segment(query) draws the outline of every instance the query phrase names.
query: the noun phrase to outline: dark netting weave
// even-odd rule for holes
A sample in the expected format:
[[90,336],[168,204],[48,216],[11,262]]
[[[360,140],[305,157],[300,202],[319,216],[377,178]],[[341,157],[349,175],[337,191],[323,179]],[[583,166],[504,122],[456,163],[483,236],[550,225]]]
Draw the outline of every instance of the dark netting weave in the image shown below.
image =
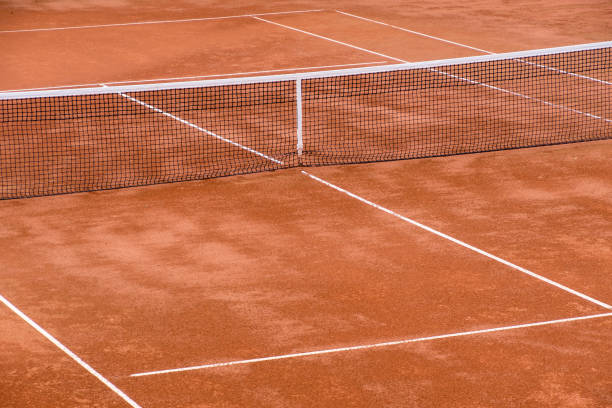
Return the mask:
[[477,58],[446,64],[369,72],[326,76],[307,74],[279,77],[278,81],[250,79],[238,84],[191,87],[172,89],[106,89],[104,93],[53,96],[49,91],[29,96],[0,94],[0,199],[18,198],[192,180],[278,169],[298,166],[340,164],[429,157],[605,139],[612,138],[612,80],[611,47],[607,47],[483,61]]

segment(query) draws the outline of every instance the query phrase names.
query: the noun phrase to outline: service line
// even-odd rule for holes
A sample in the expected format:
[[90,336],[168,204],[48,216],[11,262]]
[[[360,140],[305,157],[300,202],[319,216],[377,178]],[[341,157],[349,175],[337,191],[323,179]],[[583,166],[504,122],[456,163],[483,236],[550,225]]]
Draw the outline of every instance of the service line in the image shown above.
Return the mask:
[[558,324],[591,319],[608,317],[612,317],[612,312],[606,313],[539,322],[477,330],[445,334],[433,336],[409,339],[346,347],[311,351],[307,352],[270,356],[250,359],[200,365],[187,367],[146,372],[131,374],[130,377],[139,377],[173,373],[239,365],[286,359],[314,356],[335,353],[354,351],[395,346],[404,344],[421,342],[489,333],[541,326]]

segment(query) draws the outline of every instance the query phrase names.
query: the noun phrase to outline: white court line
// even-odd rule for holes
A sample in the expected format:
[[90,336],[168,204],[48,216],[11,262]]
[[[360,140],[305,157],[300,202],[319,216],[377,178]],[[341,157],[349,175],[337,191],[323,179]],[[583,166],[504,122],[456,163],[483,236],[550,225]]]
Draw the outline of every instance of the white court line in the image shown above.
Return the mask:
[[447,43],[458,46],[471,49],[476,51],[488,54],[495,54],[491,52],[483,49],[482,49],[464,44],[434,36],[411,30],[401,27],[379,21],[359,16],[338,10],[334,10],[338,13],[355,18],[385,26],[411,33],[417,35]]
[[[222,141],[244,150],[259,156],[280,165],[284,164],[283,162],[262,153],[258,151],[231,140],[218,135],[193,123],[146,103],[124,93],[120,93],[121,96],[147,108],[177,121],[183,124],[214,137]],[[106,87],[106,84],[100,84],[101,86]]]
[[388,59],[403,63],[409,62],[404,60],[380,53],[363,48],[344,42],[343,42],[327,37],[310,32],[298,29],[294,27],[289,26],[269,20],[264,19],[256,16],[252,16],[252,18],[271,24],[275,25],[291,30],[305,34],[311,36],[322,39],[345,46],[362,51]]
[[[497,87],[480,82],[471,80],[447,73],[438,69],[430,68],[429,70],[433,72],[477,85],[485,87],[492,90],[498,91],[529,100],[542,103],[552,107],[565,110],[571,112],[584,115],[591,118],[601,120],[608,122],[612,122],[612,120],[561,105],[549,102],[533,97],[516,92]],[[347,43],[336,40],[310,32],[258,17],[252,17],[252,18],[288,29],[308,35],[342,45],[365,52],[402,63],[408,63],[408,61],[373,51]]]
[[477,253],[539,280],[604,308],[612,310],[612,306],[561,284],[552,280],[521,267],[494,255],[434,229],[404,216],[346,190],[340,187],[311,174],[305,171],[302,171],[303,174],[316,181],[359,201],[411,224]]
[[431,68],[430,70],[441,74],[447,76],[463,81],[488,88],[489,89],[530,100],[541,103],[554,108],[560,109],[579,114],[595,119],[602,120],[606,122],[612,123],[612,119],[609,119],[589,113],[585,112],[572,108],[567,107],[563,105],[556,104],[537,98],[531,96],[508,90],[481,82],[471,80],[436,69]]
[[[470,49],[487,54],[494,55],[497,53],[450,40],[401,27],[376,20],[337,10],[335,10],[337,13],[377,24],[386,26],[420,36],[455,45],[461,47]],[[549,70],[576,77],[609,85],[612,85],[612,83],[610,82],[587,76],[574,73],[539,64],[537,64],[519,59],[515,60],[517,61]]]
[[[369,62],[345,64],[318,66],[266,70],[254,71],[233,73],[205,75],[177,77],[135,80],[117,81],[103,82],[107,85],[154,82],[161,82],[179,80],[205,78],[210,78],[232,76],[254,75],[266,73],[283,72],[288,72],[308,70],[318,70],[332,68],[336,68],[358,66],[366,66],[382,64],[385,64],[389,61],[378,61],[374,62]],[[81,87],[99,86],[99,82],[94,83],[84,84],[77,84],[58,86],[19,89],[13,90],[0,90],[0,93],[18,92],[27,91],[76,88]]]
[[606,317],[611,317],[612,313],[603,313],[601,314],[584,316],[524,324],[461,332],[425,337],[363,345],[313,351],[241,360],[171,369],[130,374],[130,377],[138,377],[165,374],[205,369],[231,366],[235,365],[248,364],[277,360],[321,355],[326,354],[370,349],[401,345],[406,344],[458,337],[504,331],[564,323]]
[[160,24],[177,23],[201,21],[217,20],[228,19],[243,18],[255,16],[293,14],[299,13],[320,12],[324,10],[320,9],[314,9],[312,10],[304,10],[280,12],[261,13],[253,14],[238,15],[214,17],[196,18],[187,19],[167,20],[149,21],[125,23],[105,24],[95,25],[77,26],[30,29],[6,30],[0,31],[0,33],[14,33],[27,32],[50,31],[97,28],[113,27],[139,25]]
[[23,320],[63,352],[101,382],[131,406],[135,408],[142,408],[138,404],[117,387],[99,373],[49,333],[20,310],[4,297],[0,294],[0,301]]

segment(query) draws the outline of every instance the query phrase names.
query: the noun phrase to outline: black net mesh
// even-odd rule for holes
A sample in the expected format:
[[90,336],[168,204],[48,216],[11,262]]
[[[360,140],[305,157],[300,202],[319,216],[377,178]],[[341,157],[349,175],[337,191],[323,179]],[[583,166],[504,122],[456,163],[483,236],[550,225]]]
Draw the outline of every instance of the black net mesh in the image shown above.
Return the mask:
[[68,96],[45,96],[0,100],[0,200],[201,179],[307,165],[326,165],[440,156],[612,138],[612,69],[610,48],[595,49],[485,62],[470,62],[446,66],[306,79],[302,80],[303,155],[297,153],[296,80],[194,88]]
[[431,157],[612,138],[612,85],[606,82],[612,72],[610,48],[498,61],[446,66],[437,68],[419,69],[307,80],[303,81],[305,164],[316,165]]

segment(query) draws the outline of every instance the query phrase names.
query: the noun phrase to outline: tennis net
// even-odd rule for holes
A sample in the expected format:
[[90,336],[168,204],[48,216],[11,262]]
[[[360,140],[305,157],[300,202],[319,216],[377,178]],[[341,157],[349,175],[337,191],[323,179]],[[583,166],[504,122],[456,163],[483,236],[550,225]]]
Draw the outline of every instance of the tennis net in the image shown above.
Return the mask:
[[612,138],[612,41],[578,46],[426,62],[288,75],[146,85],[0,93],[0,200],[210,178],[294,167],[367,162],[428,157],[607,139]]

